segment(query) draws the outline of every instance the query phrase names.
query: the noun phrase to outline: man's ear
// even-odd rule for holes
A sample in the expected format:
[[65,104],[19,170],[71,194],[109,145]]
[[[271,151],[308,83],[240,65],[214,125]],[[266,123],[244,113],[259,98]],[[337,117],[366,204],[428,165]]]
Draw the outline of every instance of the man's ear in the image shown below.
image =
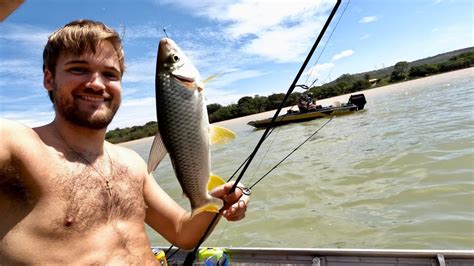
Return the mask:
[[45,88],[49,91],[53,91],[54,85],[54,78],[52,73],[49,69],[45,69],[44,71],[43,84]]

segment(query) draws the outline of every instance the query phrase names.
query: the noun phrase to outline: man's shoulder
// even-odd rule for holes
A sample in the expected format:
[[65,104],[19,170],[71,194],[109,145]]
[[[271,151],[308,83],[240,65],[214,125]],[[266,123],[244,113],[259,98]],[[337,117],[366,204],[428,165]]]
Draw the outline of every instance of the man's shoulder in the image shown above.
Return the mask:
[[38,150],[38,140],[39,138],[36,132],[31,128],[25,125],[15,121],[0,118],[0,167],[4,167],[11,159],[16,157],[21,154],[25,154],[25,150],[26,151]]
[[25,130],[27,129],[32,130],[32,129],[23,124],[19,122],[7,119],[1,118],[0,119],[0,127],[2,130],[11,130],[16,129]]
[[21,123],[11,120],[0,118],[0,131],[2,136],[2,140],[3,142],[11,140],[13,140],[17,142],[23,138],[27,137],[31,137],[32,135],[36,135],[35,131],[31,128]]

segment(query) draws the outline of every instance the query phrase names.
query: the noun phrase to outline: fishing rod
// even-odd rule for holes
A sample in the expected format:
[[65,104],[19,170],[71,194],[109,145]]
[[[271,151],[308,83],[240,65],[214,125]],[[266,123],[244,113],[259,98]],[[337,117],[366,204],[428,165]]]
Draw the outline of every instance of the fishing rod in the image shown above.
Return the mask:
[[[337,0],[335,5],[330,14],[317,38],[308,55],[304,61],[294,80],[290,86],[283,100],[277,110],[270,123],[251,154],[249,159],[248,159],[229,193],[230,194],[234,192],[239,182],[243,176],[256,154],[269,132],[273,126],[281,110],[290,96],[294,89],[298,80],[299,80],[321,40],[329,25],[336,13],[336,12],[340,5],[342,0]],[[200,246],[203,243],[213,227],[218,218],[220,214],[220,210],[219,213],[216,213],[213,219],[207,228],[205,232],[192,252],[189,252],[185,258],[184,265],[192,265],[195,259]]]
[[[295,152],[300,148],[308,141],[312,138],[323,128],[337,116],[333,116],[321,126],[313,133],[297,146],[287,155],[268,171],[254,183],[247,188],[240,188],[244,194],[249,195],[251,194],[251,189],[266,177],[282,163],[287,159]],[[172,258],[179,250],[179,248],[174,251],[173,253],[169,254],[174,246],[175,245],[171,245],[165,252],[165,254],[168,260]],[[243,165],[248,161],[250,157],[247,157],[244,161],[227,181],[228,182],[232,179]],[[267,137],[273,132],[272,130]]]
[[[329,40],[331,39],[335,31],[347,9],[351,1],[352,0],[348,0],[347,3],[344,8],[341,15],[337,21],[335,25],[328,38],[328,41],[326,41],[322,48],[322,50],[319,54],[318,58],[316,60],[314,65],[316,65],[319,61],[321,57],[325,50]],[[306,80],[305,84],[301,84],[295,85],[295,87],[299,87],[305,90],[309,90],[318,80],[318,78],[314,79],[314,80],[309,86],[307,85],[306,84],[309,78],[310,74],[309,74]],[[228,180],[227,182],[229,182],[244,165],[249,159],[251,156],[250,154],[231,176]],[[264,140],[265,140],[272,134],[276,127],[272,127],[270,132],[267,135]],[[284,116],[283,114],[282,121],[289,113],[288,111]],[[290,110],[297,105],[296,104],[292,106],[291,106],[289,110]],[[321,126],[321,128],[316,131],[318,131],[322,128]],[[324,124],[323,127],[325,126]]]

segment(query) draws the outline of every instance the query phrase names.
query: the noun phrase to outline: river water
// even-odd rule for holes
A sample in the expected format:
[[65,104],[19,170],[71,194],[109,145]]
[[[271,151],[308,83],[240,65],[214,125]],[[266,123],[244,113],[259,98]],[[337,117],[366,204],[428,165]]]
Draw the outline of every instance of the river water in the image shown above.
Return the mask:
[[[203,246],[348,248],[474,249],[474,107],[474,70],[470,69],[463,75],[446,74],[441,78],[437,77],[397,84],[366,93],[368,103],[365,111],[335,118],[326,126],[253,189],[252,199],[246,218],[238,222],[221,221]],[[268,138],[242,180],[247,185],[251,185],[323,124],[328,119],[319,119],[280,127]],[[229,123],[229,128],[236,132],[238,139],[228,144],[212,147],[213,172],[225,178],[229,177],[250,153],[263,133],[243,123]],[[187,209],[189,204],[176,181],[167,157],[154,174],[159,184],[179,203]],[[134,143],[130,146],[147,160],[151,139]],[[169,245],[158,234],[146,228],[152,245]]]

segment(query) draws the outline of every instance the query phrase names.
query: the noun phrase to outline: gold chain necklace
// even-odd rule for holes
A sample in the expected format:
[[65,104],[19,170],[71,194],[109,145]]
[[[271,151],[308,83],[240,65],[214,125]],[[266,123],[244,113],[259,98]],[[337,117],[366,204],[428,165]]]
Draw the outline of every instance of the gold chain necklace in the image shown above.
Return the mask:
[[[112,189],[110,183],[110,179],[105,177],[104,174],[97,169],[90,160],[87,159],[85,155],[79,152],[72,148],[59,132],[59,131],[53,123],[53,128],[55,129],[56,133],[62,141],[68,148],[71,151],[85,162],[94,169],[95,172],[105,180],[106,185],[106,189],[108,192],[109,196],[112,196]],[[110,170],[111,176],[113,176],[113,170],[114,172],[112,161],[109,153],[105,147],[104,145],[104,150],[107,155],[109,160]]]

